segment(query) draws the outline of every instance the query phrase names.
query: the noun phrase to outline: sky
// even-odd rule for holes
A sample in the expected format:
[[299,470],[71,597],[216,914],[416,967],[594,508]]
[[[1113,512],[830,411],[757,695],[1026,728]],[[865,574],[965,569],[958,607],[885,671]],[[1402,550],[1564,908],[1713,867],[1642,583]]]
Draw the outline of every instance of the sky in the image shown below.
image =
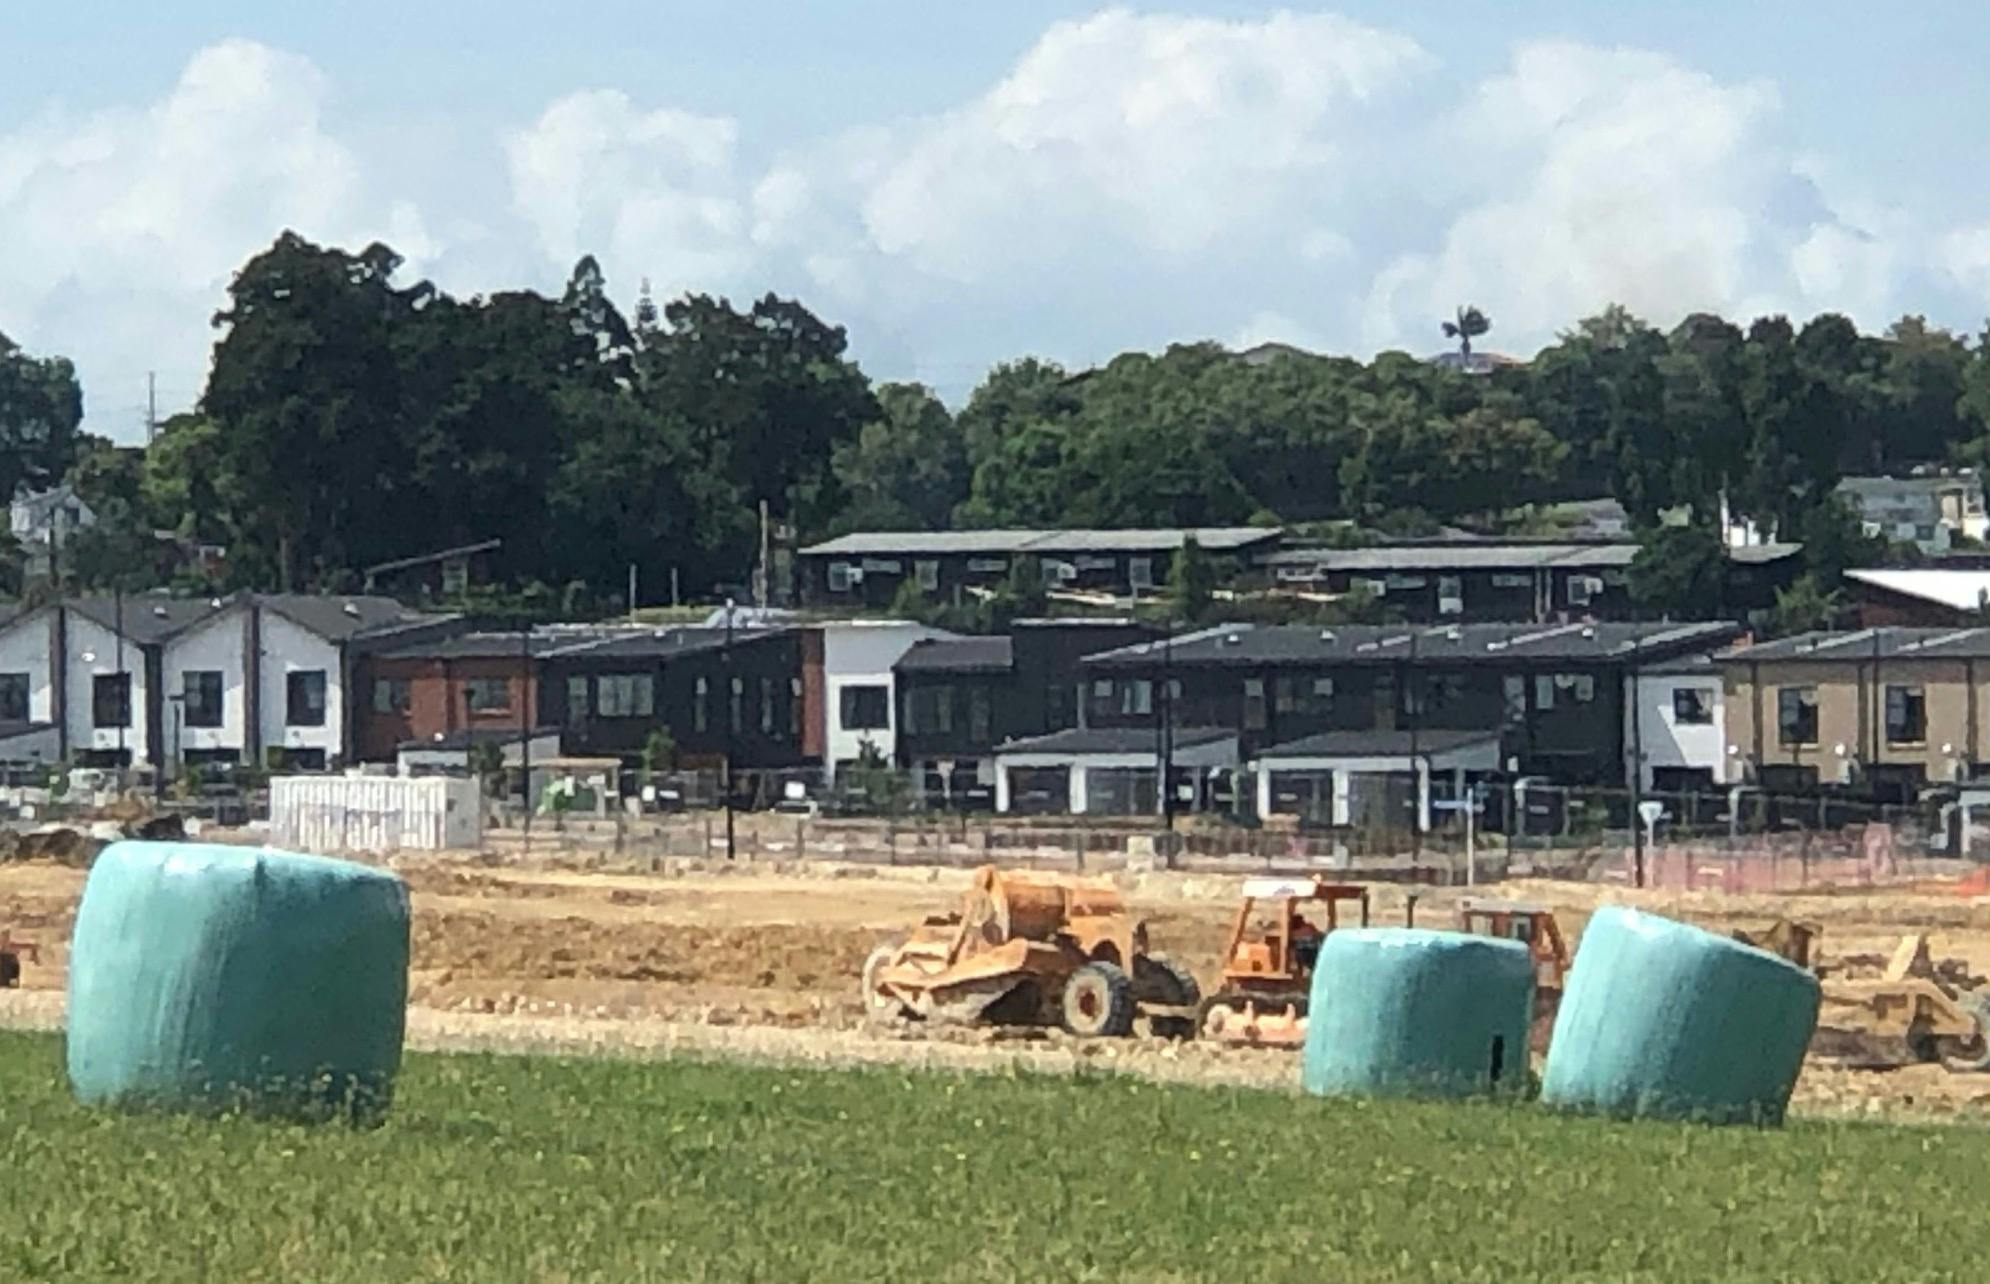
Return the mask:
[[163,417],[198,399],[230,274],[285,229],[352,250],[382,239],[406,257],[404,272],[462,296],[521,287],[557,292],[580,254],[596,254],[626,309],[646,278],[660,298],[696,290],[746,301],[773,290],[848,328],[854,354],[876,379],[920,379],[957,405],[994,362],[1032,354],[1076,367],[1181,341],[1280,342],[1363,356],[1385,348],[1440,349],[1439,321],[1469,302],[1494,320],[1485,348],[1529,355],[1577,319],[1616,301],[1662,326],[1700,309],[1741,317],[1840,311],[1872,330],[1909,311],[1973,334],[1990,314],[1989,22],[1967,5],[1592,3],[1094,6],[1023,1],[935,4],[928,0],[594,0],[583,8],[521,0],[343,0],[338,4],[0,0],[0,331],[32,352],[77,361],[92,431],[140,440],[150,374]]

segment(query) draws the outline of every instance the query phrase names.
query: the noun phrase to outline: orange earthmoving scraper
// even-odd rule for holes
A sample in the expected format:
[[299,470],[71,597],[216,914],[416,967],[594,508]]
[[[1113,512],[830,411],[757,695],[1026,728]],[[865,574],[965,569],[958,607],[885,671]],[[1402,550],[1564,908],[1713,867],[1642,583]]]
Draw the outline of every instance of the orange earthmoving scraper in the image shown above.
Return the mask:
[[1234,923],[1218,991],[1202,1003],[1198,1027],[1202,1037],[1225,1043],[1296,1048],[1304,1043],[1314,964],[1326,934],[1343,926],[1369,924],[1369,890],[1359,885],[1330,883],[1316,878],[1252,878],[1245,880],[1242,903]]
[[928,919],[905,938],[878,946],[864,963],[861,989],[871,1017],[1026,1025],[1059,1024],[1081,1036],[1125,1036],[1143,1019],[1154,1034],[1189,1034],[1199,996],[1193,977],[1149,949],[1145,922],[1133,916],[1112,884],[1058,874],[1005,871],[989,865],[976,871],[960,910]]

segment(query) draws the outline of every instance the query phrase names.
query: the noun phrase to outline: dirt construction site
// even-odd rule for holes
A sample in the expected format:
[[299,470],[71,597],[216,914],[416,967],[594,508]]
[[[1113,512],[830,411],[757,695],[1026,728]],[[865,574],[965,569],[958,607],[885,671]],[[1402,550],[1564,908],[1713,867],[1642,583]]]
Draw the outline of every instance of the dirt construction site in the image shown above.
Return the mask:
[[[692,1055],[783,1062],[874,1063],[1055,1072],[1086,1066],[1164,1080],[1245,1084],[1292,1091],[1298,1079],[1294,1052],[1152,1038],[1083,1040],[1058,1032],[867,1020],[860,982],[867,955],[924,918],[956,907],[971,875],[963,869],[675,859],[619,869],[599,858],[554,850],[524,862],[425,854],[379,859],[407,879],[414,900],[410,1035],[414,1046],[623,1055]],[[1907,932],[1924,932],[1944,972],[1973,987],[1990,968],[1990,900],[1945,881],[1756,896],[1717,892],[1657,892],[1570,882],[1522,879],[1488,890],[1553,909],[1574,949],[1588,915],[1602,903],[1630,904],[1721,932],[1760,931],[1779,918],[1801,919],[1821,929],[1815,953],[1827,971],[1878,968]],[[1830,1047],[1820,1034],[1792,1103],[1797,1113],[1950,1119],[1990,1112],[1990,1072],[1962,1073],[1931,1063],[1886,1065]],[[0,863],[0,927],[25,944],[18,988],[0,990],[0,1026],[50,1028],[61,1022],[68,936],[87,871],[40,859]],[[1238,903],[1241,876],[1152,872],[1113,875],[1130,908],[1145,919],[1152,946],[1209,984],[1220,965]],[[1463,889],[1422,890],[1415,909],[1419,925],[1447,925]],[[1404,922],[1406,888],[1377,884],[1372,911],[1379,926]]]

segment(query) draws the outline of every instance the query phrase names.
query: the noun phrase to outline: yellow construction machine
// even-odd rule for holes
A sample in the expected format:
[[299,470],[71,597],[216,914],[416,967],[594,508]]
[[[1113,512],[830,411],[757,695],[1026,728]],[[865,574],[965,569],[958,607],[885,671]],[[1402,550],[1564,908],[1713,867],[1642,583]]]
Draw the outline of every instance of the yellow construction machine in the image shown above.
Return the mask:
[[1879,978],[1825,977],[1820,1027],[1833,1030],[1850,1030],[1870,1040],[1881,1040],[1904,1047],[1907,1061],[1938,1062],[1952,1072],[1990,1071],[1990,990],[1961,991],[1940,975],[1932,958],[1926,933],[1903,936]]
[[1319,878],[1246,878],[1242,903],[1233,924],[1218,991],[1202,1002],[1199,1021],[1200,1036],[1222,1043],[1296,1048],[1304,1042],[1315,959],[1325,935],[1343,925],[1343,914],[1358,914],[1358,925],[1368,926],[1370,914],[1369,889],[1358,885],[1330,883]]
[[1004,871],[989,865],[976,871],[960,910],[928,919],[904,939],[879,945],[863,964],[862,987],[866,1011],[876,1020],[907,1018],[946,1022],[1033,1025],[1060,1024],[1074,1034],[1091,1037],[1126,1036],[1142,1023],[1155,1035],[1183,1036],[1191,1034],[1200,994],[1192,975],[1149,950],[1145,923],[1129,913],[1117,889],[1104,882],[1051,873]]

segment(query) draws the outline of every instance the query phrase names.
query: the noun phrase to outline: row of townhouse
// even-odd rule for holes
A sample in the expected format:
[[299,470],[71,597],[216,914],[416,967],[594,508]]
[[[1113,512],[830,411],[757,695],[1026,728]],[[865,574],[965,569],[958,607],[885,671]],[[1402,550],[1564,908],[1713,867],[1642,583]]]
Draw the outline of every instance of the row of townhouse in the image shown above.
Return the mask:
[[1122,645],[1098,648],[1111,624],[1020,626],[1010,638],[933,640],[912,649],[898,667],[900,761],[927,774],[930,791],[958,792],[960,780],[991,788],[997,810],[1125,814],[1159,809],[1161,764],[1176,809],[1295,815],[1327,824],[1359,823],[1356,782],[1384,781],[1416,792],[1426,826],[1434,784],[1453,791],[1485,778],[1621,787],[1634,760],[1648,788],[1713,788],[1723,783],[1720,716],[1724,682],[1713,656],[1743,634],[1733,623],[1284,627],[1224,625],[1170,638],[1121,622]]
[[[1422,622],[1545,622],[1629,618],[1635,613],[1626,578],[1639,546],[1626,538],[1488,539],[1457,532],[1448,537],[1351,548],[1288,542],[1280,529],[1243,527],[1142,530],[1016,530],[854,533],[800,551],[797,573],[800,601],[813,609],[854,610],[887,608],[908,588],[935,602],[958,604],[1001,587],[1018,563],[1031,562],[1046,589],[1074,600],[1150,598],[1163,591],[1175,553],[1192,537],[1209,554],[1225,586],[1324,599],[1365,592],[1401,618]],[[1785,543],[1729,548],[1723,600],[1740,615],[1766,611],[1801,570],[1800,545]]]
[[362,664],[375,650],[453,627],[453,618],[418,614],[387,598],[241,594],[220,598],[190,599],[146,594],[66,599],[19,611],[0,623],[0,760],[104,766],[192,762],[278,762],[317,770],[352,759],[353,706]]

